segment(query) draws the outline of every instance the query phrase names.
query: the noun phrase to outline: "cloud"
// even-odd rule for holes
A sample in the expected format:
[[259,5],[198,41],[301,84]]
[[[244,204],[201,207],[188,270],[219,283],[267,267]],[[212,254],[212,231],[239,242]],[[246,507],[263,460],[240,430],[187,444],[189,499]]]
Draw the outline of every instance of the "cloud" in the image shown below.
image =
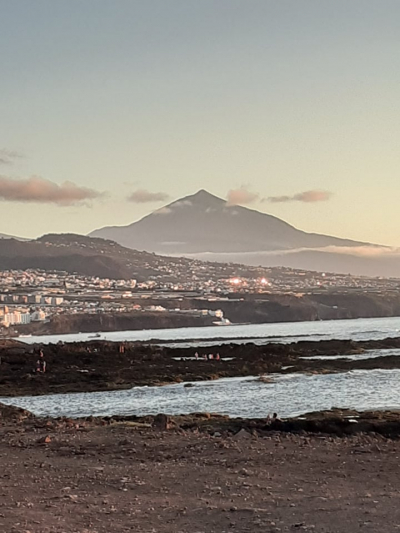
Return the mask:
[[365,244],[367,245],[353,246],[330,245],[322,247],[307,247],[278,250],[276,250],[249,252],[250,255],[279,256],[290,255],[308,252],[312,252],[336,254],[342,254],[351,256],[372,258],[389,257],[400,257],[400,248]]
[[9,165],[13,163],[14,163],[15,159],[21,158],[22,156],[21,154],[15,151],[13,151],[5,149],[0,149],[0,165]]
[[275,196],[269,197],[263,200],[264,201],[266,200],[273,203],[281,203],[297,201],[307,203],[312,203],[324,201],[328,201],[332,197],[332,193],[328,191],[318,190],[309,190],[311,191],[306,191],[290,196]]
[[160,202],[168,200],[169,196],[168,194],[161,192],[153,193],[147,190],[143,189],[138,189],[132,193],[127,199],[129,201],[135,203],[143,203]]
[[171,209],[167,207],[163,207],[153,212],[154,215],[167,215],[172,213],[173,212],[172,209]]
[[229,190],[227,194],[227,206],[240,205],[248,205],[260,200],[260,196],[258,193],[254,193],[248,190],[246,187],[242,186],[241,188],[237,189]]
[[51,181],[38,177],[32,177],[25,179],[16,180],[5,176],[0,176],[0,200],[15,202],[46,203],[51,203],[62,206],[67,206],[77,204],[103,196],[103,193],[87,188],[79,186],[69,181],[64,182],[60,185]]
[[381,260],[385,258],[400,259],[400,248],[396,247],[373,245],[365,245],[356,246],[344,246],[332,245],[318,248],[314,247],[306,247],[289,249],[271,250],[266,251],[262,250],[256,251],[235,253],[231,252],[220,252],[216,255],[215,252],[209,252],[186,254],[189,257],[214,261],[213,256],[217,255],[222,258],[224,262],[236,262],[240,261],[248,264],[248,258],[252,261],[257,257],[257,261],[261,257],[287,256],[300,254],[310,252],[333,254],[339,254],[349,256]]
[[191,207],[193,204],[191,200],[179,200],[173,203],[174,208],[175,207]]

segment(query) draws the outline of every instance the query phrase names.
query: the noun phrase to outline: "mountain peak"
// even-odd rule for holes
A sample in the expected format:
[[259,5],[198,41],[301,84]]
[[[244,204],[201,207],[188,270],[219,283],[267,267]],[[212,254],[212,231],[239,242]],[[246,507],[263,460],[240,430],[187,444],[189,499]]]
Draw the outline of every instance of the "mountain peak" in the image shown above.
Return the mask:
[[220,198],[212,194],[206,190],[205,189],[201,189],[192,195],[192,197],[201,198],[217,198],[221,200]]
[[226,204],[226,201],[219,197],[214,195],[203,189],[201,189],[193,194],[180,199],[174,202],[170,205],[185,203],[199,206],[210,207],[222,206]]
[[128,226],[105,228],[92,232],[91,236],[111,239],[125,246],[165,254],[182,255],[203,253],[238,254],[246,253],[257,254],[273,251],[315,248],[325,248],[329,246],[355,246],[359,243],[322,235],[306,233],[273,216],[240,206],[230,206],[225,199],[216,196],[201,188],[195,193],[176,200]]

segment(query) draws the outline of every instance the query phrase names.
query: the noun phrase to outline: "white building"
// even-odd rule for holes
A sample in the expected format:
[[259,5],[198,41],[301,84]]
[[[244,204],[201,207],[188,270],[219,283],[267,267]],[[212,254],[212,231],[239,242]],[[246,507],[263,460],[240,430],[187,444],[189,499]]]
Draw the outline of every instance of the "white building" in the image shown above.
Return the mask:
[[9,312],[5,313],[1,316],[0,315],[0,320],[5,327],[9,327],[10,325],[29,324],[31,320],[31,317],[29,313],[16,310],[16,311]]

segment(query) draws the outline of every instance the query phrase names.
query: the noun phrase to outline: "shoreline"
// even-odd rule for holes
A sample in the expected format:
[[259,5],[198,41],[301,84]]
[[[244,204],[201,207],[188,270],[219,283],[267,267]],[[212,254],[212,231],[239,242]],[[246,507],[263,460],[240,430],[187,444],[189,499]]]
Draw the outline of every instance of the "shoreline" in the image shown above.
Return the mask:
[[[224,378],[300,373],[323,374],[356,370],[387,369],[400,369],[400,356],[383,353],[377,357],[367,358],[369,350],[400,350],[400,337],[371,341],[330,340],[326,341],[301,341],[285,344],[271,343],[264,345],[230,343],[197,350],[200,356],[210,353],[219,353],[222,360],[193,360],[195,349],[151,346],[140,343],[117,343],[95,340],[90,342],[43,346],[47,367],[46,374],[38,374],[34,372],[39,347],[11,341],[0,345],[1,370],[0,385],[0,397],[33,396],[62,393],[106,391],[129,389],[136,386],[158,386],[176,383],[206,381]],[[359,356],[359,359],[335,359],[339,355]],[[324,356],[324,359],[312,359],[316,356]]]
[[[286,338],[307,337],[311,335],[325,335],[319,329],[325,331],[328,324],[336,326],[339,322],[346,326],[350,323],[357,323],[364,320],[373,324],[377,321],[393,321],[393,331],[398,334],[400,325],[400,315],[391,315],[389,316],[367,316],[340,318],[332,318],[321,320],[288,320],[246,323],[242,322],[238,323],[233,322],[228,325],[216,325],[214,318],[209,319],[203,318],[200,324],[189,317],[182,317],[187,323],[181,321],[167,327],[161,320],[159,325],[154,327],[143,327],[136,323],[125,323],[123,328],[107,327],[107,321],[102,322],[97,328],[86,330],[82,321],[77,320],[76,327],[73,331],[56,329],[51,332],[42,330],[40,323],[35,324],[36,330],[32,332],[29,326],[19,326],[20,336],[2,336],[0,340],[9,339],[21,340],[30,344],[33,337],[37,343],[56,342],[80,342],[89,341],[99,335],[104,340],[112,340],[116,342],[142,342],[162,344],[175,343],[177,339],[172,336],[178,332],[186,332],[191,329],[197,332],[188,337],[183,336],[178,339],[179,343],[191,343],[245,340],[270,340]],[[309,325],[316,333],[303,332],[299,331],[296,335],[291,335],[292,328],[297,329],[305,324]],[[211,330],[215,333],[225,331],[232,332],[232,337],[224,334],[214,335],[208,338],[204,337],[204,333],[196,333],[205,330]],[[251,328],[256,331],[270,329],[272,335],[243,333],[243,328]],[[145,339],[147,332],[154,332],[153,336]],[[129,334],[133,334],[133,338],[129,338]],[[336,333],[341,333],[339,328]],[[275,332],[282,329],[281,333]],[[171,336],[165,338],[165,334]],[[78,314],[75,318],[79,318]]]
[[129,427],[147,429],[151,428],[163,431],[190,431],[207,434],[215,437],[240,435],[245,438],[254,437],[260,437],[277,433],[287,434],[314,435],[321,434],[344,438],[362,433],[392,439],[400,439],[400,409],[390,410],[373,410],[359,411],[352,409],[333,408],[329,410],[316,411],[293,417],[278,418],[246,418],[203,412],[194,412],[189,414],[171,415],[166,415],[161,412],[157,415],[137,416],[133,415],[123,416],[118,415],[106,416],[66,417],[36,416],[28,410],[11,405],[7,405],[0,402],[0,426],[11,425],[47,428],[49,432],[65,427],[82,428],[124,425]]

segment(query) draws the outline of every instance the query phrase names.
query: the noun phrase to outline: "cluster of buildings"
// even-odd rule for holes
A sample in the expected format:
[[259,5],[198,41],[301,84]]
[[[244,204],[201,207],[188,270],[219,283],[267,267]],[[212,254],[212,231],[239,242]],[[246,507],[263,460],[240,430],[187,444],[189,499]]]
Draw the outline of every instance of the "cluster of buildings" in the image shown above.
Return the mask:
[[44,296],[40,294],[0,294],[0,302],[8,304],[19,304],[48,305],[52,305],[54,306],[63,304],[64,297],[60,296]]
[[36,269],[0,271],[0,327],[5,328],[50,320],[56,316],[71,314],[87,314],[149,312],[170,312],[203,316],[208,313],[223,321],[222,311],[205,309],[204,299],[208,302],[236,298],[249,294],[259,297],[270,294],[301,294],[325,292],[384,292],[400,290],[400,279],[358,277],[347,275],[314,272],[275,267],[267,268],[192,261],[189,270],[186,259],[181,271],[162,263],[156,272],[153,267],[146,279],[106,279],[63,272],[49,272]]
[[41,322],[46,320],[46,316],[45,312],[40,309],[35,310],[31,312],[29,308],[10,308],[6,306],[0,306],[0,326],[7,327],[14,325],[26,325],[32,322]]
[[248,267],[238,274],[229,275],[229,267],[225,273],[222,267],[207,279],[200,278],[196,274],[178,281],[169,281],[161,273],[153,276],[144,282],[138,283],[137,288],[141,290],[166,291],[196,291],[204,293],[226,295],[240,293],[260,294],[265,293],[283,294],[328,291],[338,291],[343,292],[352,291],[376,292],[400,289],[400,279],[392,278],[377,278],[359,277],[343,274],[311,272],[283,267],[264,268]]

